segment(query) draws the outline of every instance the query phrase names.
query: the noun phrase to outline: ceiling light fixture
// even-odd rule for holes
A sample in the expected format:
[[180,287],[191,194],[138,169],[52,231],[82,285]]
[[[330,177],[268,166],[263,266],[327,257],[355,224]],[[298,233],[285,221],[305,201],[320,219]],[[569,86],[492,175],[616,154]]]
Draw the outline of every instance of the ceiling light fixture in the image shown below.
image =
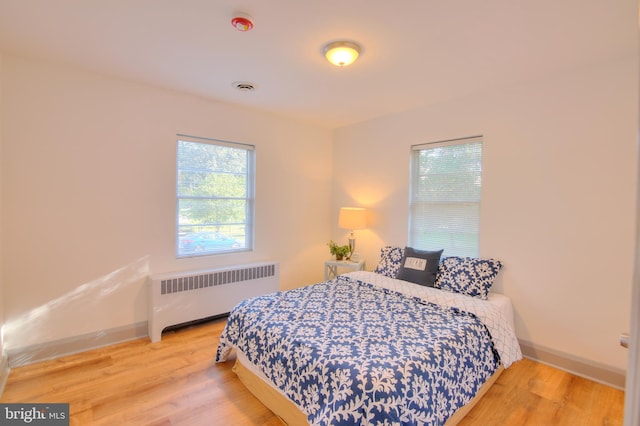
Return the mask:
[[327,44],[324,48],[324,53],[328,61],[334,65],[341,67],[347,66],[354,62],[358,58],[360,51],[360,46],[352,42],[344,41],[337,41]]

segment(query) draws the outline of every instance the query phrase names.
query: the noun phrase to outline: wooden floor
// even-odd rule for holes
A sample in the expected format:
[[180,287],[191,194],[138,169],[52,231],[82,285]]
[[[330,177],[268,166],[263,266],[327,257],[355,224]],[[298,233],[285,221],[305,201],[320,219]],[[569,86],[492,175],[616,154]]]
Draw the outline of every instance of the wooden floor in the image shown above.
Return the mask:
[[[55,403],[62,402],[70,403],[71,425],[281,425],[280,421],[245,389],[231,370],[233,362],[214,364],[214,358],[219,336],[226,322],[222,319],[163,334],[162,342],[150,343],[148,339],[141,339],[11,370],[1,402]],[[461,426],[524,425],[622,425],[624,392],[525,359],[513,365],[502,374],[492,388],[460,424]]]

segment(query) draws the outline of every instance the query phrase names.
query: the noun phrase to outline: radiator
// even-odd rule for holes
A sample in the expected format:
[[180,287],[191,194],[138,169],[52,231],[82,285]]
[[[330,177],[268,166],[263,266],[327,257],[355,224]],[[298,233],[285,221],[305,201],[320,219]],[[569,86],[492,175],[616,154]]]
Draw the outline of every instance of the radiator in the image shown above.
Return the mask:
[[277,291],[279,287],[279,262],[265,262],[206,270],[191,271],[179,273],[154,275],[149,278],[149,309],[148,332],[152,342],[160,341],[162,332],[167,327],[218,315],[228,314],[234,306],[245,299]]

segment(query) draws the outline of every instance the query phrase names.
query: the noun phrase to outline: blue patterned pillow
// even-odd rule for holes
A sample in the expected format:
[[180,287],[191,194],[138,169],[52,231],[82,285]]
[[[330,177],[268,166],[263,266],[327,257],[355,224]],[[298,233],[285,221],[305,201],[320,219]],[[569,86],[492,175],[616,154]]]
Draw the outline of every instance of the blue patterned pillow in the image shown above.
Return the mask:
[[381,249],[380,261],[374,272],[384,275],[388,277],[395,278],[402,261],[404,250],[402,247],[386,246]]
[[463,257],[446,257],[441,260],[436,281],[434,286],[443,290],[464,294],[486,300],[493,281],[502,267],[502,263],[494,259],[483,259]]

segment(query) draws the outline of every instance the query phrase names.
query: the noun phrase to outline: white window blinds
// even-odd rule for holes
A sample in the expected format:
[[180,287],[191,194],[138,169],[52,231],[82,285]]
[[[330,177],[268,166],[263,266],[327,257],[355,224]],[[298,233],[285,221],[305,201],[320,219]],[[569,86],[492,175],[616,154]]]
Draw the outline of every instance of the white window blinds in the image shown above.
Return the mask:
[[482,173],[482,137],[474,137],[412,146],[409,244],[416,249],[435,250],[444,249],[443,256],[462,256],[477,257],[479,250],[479,219]]

